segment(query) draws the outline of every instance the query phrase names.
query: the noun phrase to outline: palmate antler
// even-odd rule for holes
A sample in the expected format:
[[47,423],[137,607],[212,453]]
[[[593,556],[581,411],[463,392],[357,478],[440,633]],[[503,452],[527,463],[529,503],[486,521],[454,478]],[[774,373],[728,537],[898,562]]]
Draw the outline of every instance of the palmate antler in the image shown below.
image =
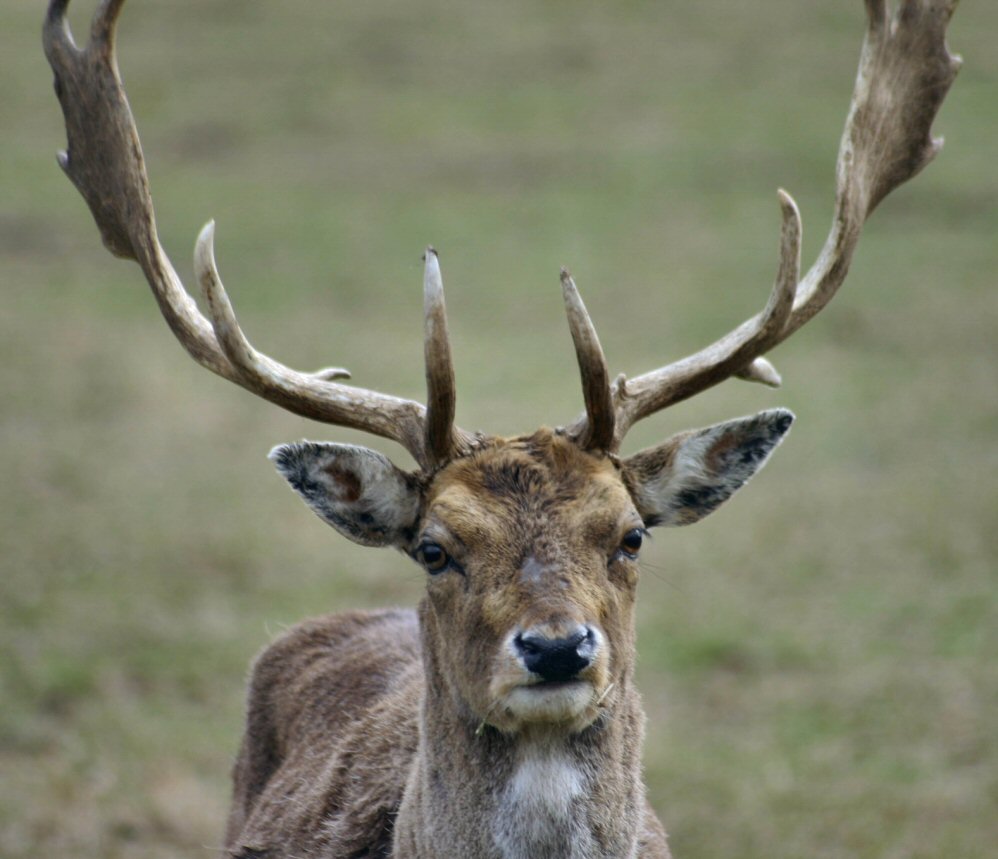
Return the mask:
[[945,43],[945,30],[958,0],[904,0],[891,15],[884,0],[866,0],[868,22],[854,93],[838,155],[836,200],[832,227],[820,255],[803,279],[799,281],[801,224],[797,206],[786,191],[778,192],[783,218],[777,278],[765,309],[714,343],[689,357],[632,379],[619,376],[606,393],[598,392],[607,377],[606,366],[589,318],[572,326],[592,333],[575,338],[588,412],[565,430],[587,448],[616,450],[633,423],[734,376],[778,387],[780,376],[763,356],[803,326],[829,302],[844,281],[865,220],[886,195],[919,172],[942,149],[942,138],[931,138],[931,125],[960,67],[960,59],[950,54]]
[[476,438],[453,425],[455,396],[439,262],[435,250],[426,250],[424,278],[426,331],[425,342],[428,406],[415,402],[334,382],[350,375],[341,368],[329,368],[308,374],[293,370],[255,350],[241,331],[215,266],[212,222],[203,229],[196,244],[195,267],[211,317],[210,322],[199,312],[159,242],[141,145],[117,68],[115,52],[115,25],[125,0],[103,0],[95,12],[86,48],[76,47],[64,16],[70,0],[51,0],[43,32],[44,50],[55,75],[55,88],[65,116],[68,146],[58,159],[61,166],[88,203],[108,249],[117,256],[138,262],[173,333],[193,358],[209,370],[294,413],[320,421],[357,429],[400,442],[426,471],[473,447]]
[[[455,389],[439,263],[432,247],[425,252],[424,296],[427,405],[335,382],[350,375],[338,367],[302,374],[256,351],[242,333],[215,267],[212,223],[203,228],[196,245],[195,266],[211,317],[210,322],[200,313],[159,243],[140,141],[118,72],[114,48],[115,24],[125,0],[103,0],[94,14],[88,45],[81,50],[74,43],[64,16],[70,0],[51,0],[42,37],[67,126],[68,150],[60,155],[60,164],[89,204],[106,246],[115,254],[139,263],[175,336],[198,363],[283,408],[316,420],[362,430],[400,442],[427,472],[474,448],[482,438],[454,426]],[[563,430],[587,450],[614,452],[633,423],[733,376],[778,386],[781,377],[763,356],[817,314],[843,283],[865,219],[889,192],[920,171],[938,153],[943,141],[930,138],[931,124],[961,64],[947,50],[944,33],[958,0],[906,0],[890,15],[884,0],[866,0],[868,23],[856,85],[838,156],[836,204],[832,227],[822,252],[803,280],[799,280],[801,225],[796,203],[783,191],[779,192],[783,221],[777,278],[765,310],[698,353],[630,380],[621,375],[612,384],[597,335],[570,275],[562,271],[563,294],[582,379],[586,413]]]

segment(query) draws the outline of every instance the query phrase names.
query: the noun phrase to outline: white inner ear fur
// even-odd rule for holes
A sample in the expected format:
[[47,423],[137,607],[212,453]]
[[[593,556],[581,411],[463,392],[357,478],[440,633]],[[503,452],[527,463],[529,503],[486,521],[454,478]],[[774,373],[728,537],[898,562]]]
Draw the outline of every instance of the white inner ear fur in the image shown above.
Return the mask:
[[656,496],[677,494],[685,487],[705,484],[713,481],[718,475],[709,474],[705,466],[706,460],[714,447],[724,436],[723,427],[712,427],[681,441],[675,454],[671,468],[662,470],[656,480],[650,482],[648,488]]

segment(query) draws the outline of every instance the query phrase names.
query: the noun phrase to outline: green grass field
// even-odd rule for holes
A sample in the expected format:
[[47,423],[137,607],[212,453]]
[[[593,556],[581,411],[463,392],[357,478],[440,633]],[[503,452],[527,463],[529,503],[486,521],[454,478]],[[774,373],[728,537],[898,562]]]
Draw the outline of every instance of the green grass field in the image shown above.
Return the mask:
[[[246,331],[260,348],[297,368],[346,364],[360,385],[421,399],[421,250],[429,242],[440,248],[458,371],[460,425],[510,434],[568,420],[582,407],[575,362],[561,307],[558,266],[570,266],[601,333],[612,371],[641,372],[697,349],[763,306],[775,269],[781,185],[795,194],[804,215],[806,264],[820,246],[831,214],[833,166],[865,20],[860,1],[547,2],[131,0],[120,25],[121,67],[144,141],[162,240],[185,278],[197,229],[214,216],[219,265]],[[647,783],[679,859],[984,859],[998,843],[998,4],[967,2],[953,21],[949,44],[966,62],[935,127],[948,141],[939,160],[880,207],[867,227],[847,286],[824,314],[771,356],[786,378],[780,392],[732,381],[639,426],[627,443],[631,451],[679,429],[781,404],[796,410],[799,422],[771,464],[737,499],[698,527],[658,533],[647,553],[640,606],[640,680],[648,710]],[[82,201],[54,164],[65,135],[38,39],[44,3],[21,0],[0,5],[0,391],[0,856],[105,859],[218,856],[249,659],[279,631],[312,613],[418,601],[422,574],[403,557],[353,546],[324,526],[291,495],[264,457],[273,443],[308,437],[371,443],[406,465],[400,448],[284,414],[198,368],[172,340],[135,265],[108,256]],[[79,0],[71,18],[81,35],[93,3]]]

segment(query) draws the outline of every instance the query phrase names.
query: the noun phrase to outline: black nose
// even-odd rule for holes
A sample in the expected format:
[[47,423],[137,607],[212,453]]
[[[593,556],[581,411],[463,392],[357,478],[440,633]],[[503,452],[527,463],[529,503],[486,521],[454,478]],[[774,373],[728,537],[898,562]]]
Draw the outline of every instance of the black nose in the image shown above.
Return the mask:
[[563,638],[550,638],[538,632],[529,630],[517,635],[513,641],[526,668],[530,671],[541,676],[546,681],[563,681],[571,679],[592,663],[596,648],[596,636],[592,630],[584,626],[580,626],[568,636]]

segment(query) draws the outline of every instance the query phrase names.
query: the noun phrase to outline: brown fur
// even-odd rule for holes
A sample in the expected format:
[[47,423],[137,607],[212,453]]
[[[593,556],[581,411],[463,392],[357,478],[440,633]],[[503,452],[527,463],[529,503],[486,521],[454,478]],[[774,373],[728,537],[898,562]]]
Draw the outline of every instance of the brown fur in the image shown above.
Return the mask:
[[370,614],[356,612],[308,620],[276,640],[255,662],[250,690],[246,732],[234,773],[234,794],[226,840],[231,856],[304,857],[390,856],[393,822],[418,740],[418,711],[413,705],[421,693],[420,647],[417,621],[413,611],[384,611]]

